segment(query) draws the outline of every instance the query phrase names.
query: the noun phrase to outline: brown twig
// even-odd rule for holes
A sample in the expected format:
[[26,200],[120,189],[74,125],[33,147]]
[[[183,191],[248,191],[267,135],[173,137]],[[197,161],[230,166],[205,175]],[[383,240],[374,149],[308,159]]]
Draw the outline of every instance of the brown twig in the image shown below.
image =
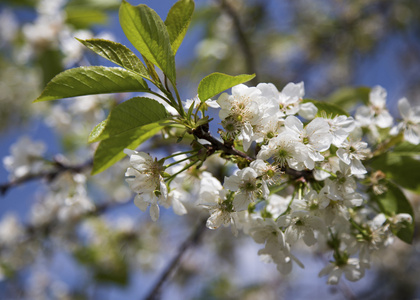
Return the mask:
[[192,233],[181,245],[178,250],[177,254],[168,264],[165,269],[156,282],[154,286],[148,294],[144,299],[147,300],[155,300],[160,299],[161,288],[166,281],[174,270],[178,265],[182,257],[189,248],[197,244],[203,232],[206,227],[206,219],[205,219],[200,221],[200,222]]
[[46,179],[49,182],[55,179],[56,177],[65,172],[80,173],[91,168],[93,164],[92,159],[82,164],[73,166],[65,165],[58,161],[54,161],[54,166],[52,170],[43,171],[35,174],[29,174],[12,180],[8,182],[4,183],[0,185],[0,195],[3,196],[12,188],[30,181],[42,179]]
[[245,153],[238,150],[233,147],[233,145],[228,145],[225,143],[223,143],[212,136],[208,129],[203,127],[204,126],[200,126],[193,130],[193,135],[199,139],[203,139],[211,143],[211,149],[209,149],[213,152],[218,151],[222,151],[226,154],[228,154],[238,156],[247,159],[248,161],[252,161],[256,159],[252,157],[251,157]]
[[249,81],[252,85],[256,85],[258,82],[258,77],[256,68],[255,59],[251,47],[250,43],[245,33],[239,17],[237,13],[227,0],[219,0],[220,6],[227,14],[231,19],[235,28],[236,32],[237,38],[240,44],[240,49],[242,50],[246,67],[246,72],[251,74],[255,73],[256,75],[253,80]]

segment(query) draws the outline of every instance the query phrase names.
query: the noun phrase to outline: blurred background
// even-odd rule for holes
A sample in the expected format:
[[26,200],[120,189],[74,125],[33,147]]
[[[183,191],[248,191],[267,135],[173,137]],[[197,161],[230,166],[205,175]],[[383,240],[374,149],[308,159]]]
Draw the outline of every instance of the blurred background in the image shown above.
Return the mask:
[[[0,202],[0,299],[143,299],[151,292],[183,245],[188,246],[177,269],[160,288],[161,299],[347,299],[420,299],[420,246],[418,229],[412,246],[397,241],[379,257],[363,279],[353,284],[344,280],[337,286],[327,286],[317,275],[329,259],[314,251],[303,249],[296,254],[305,265],[305,270],[295,268],[290,276],[282,276],[273,265],[261,263],[257,254],[260,247],[244,234],[234,239],[228,227],[213,231],[201,228],[200,220],[207,216],[193,207],[187,216],[177,216],[170,210],[162,210],[161,218],[156,223],[134,206],[131,193],[123,179],[128,164],[125,160],[101,174],[89,177],[89,168],[95,145],[88,145],[87,138],[93,127],[107,117],[108,110],[131,95],[104,95],[32,104],[51,77],[68,68],[86,65],[112,65],[86,48],[74,38],[105,38],[124,44],[137,53],[123,34],[118,21],[119,0],[1,0],[0,5],[0,154],[4,166],[0,168],[1,197]],[[404,96],[414,105],[420,105],[420,2],[416,0],[314,0],[198,0],[190,28],[176,56],[178,84],[183,99],[194,99],[200,79],[215,71],[234,75],[254,72],[257,76],[250,84],[272,81],[280,90],[289,82],[305,82],[305,98],[334,102],[352,111],[349,99],[367,98],[368,89],[379,84],[388,91],[387,105],[394,117],[398,118],[397,101]],[[164,19],[175,1],[131,1],[131,5],[147,4]],[[158,139],[141,146],[142,151],[153,152],[161,146]],[[409,195],[418,217],[420,200]],[[40,171],[47,175],[37,179],[27,176]],[[54,173],[61,166],[75,166],[65,171]]]

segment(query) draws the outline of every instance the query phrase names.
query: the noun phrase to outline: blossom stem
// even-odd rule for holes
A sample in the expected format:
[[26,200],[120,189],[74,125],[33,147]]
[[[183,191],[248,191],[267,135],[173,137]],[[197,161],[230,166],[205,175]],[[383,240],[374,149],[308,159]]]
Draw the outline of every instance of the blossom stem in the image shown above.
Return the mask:
[[270,191],[270,195],[275,194],[278,192],[279,192],[283,190],[288,186],[288,182],[283,182],[274,189]]
[[167,159],[181,155],[195,152],[197,150],[191,150],[189,151],[179,152],[168,156],[164,158],[164,160],[168,160]]
[[[200,102],[199,106],[198,106],[194,115],[194,122],[197,122],[198,117],[198,113],[200,110],[204,102]],[[204,116],[204,111],[203,113],[203,118]]]
[[169,177],[165,178],[165,181],[168,183],[166,184],[170,184],[170,183],[176,176],[189,168],[198,162],[198,160],[196,161],[194,161],[187,165],[182,169]]
[[[190,156],[180,160],[176,161],[165,166],[165,168],[168,168],[172,166],[187,160],[192,159],[190,158],[198,156],[198,152],[197,154],[193,155]],[[189,151],[189,152],[193,152],[196,150],[191,150],[193,151]],[[174,156],[176,155],[171,155]],[[188,153],[187,151],[186,153]],[[181,152],[180,154],[182,154]]]

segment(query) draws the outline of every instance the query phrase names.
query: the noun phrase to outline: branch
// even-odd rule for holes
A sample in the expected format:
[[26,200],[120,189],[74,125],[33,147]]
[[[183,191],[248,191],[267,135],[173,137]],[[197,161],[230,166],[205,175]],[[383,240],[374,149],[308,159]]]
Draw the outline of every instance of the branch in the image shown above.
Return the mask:
[[54,170],[43,171],[35,174],[29,174],[12,180],[6,183],[0,184],[0,195],[3,196],[7,193],[9,189],[33,180],[45,179],[49,182],[55,179],[56,177],[65,172],[80,173],[91,168],[93,164],[92,159],[82,164],[73,166],[65,165],[58,161],[54,162]]
[[201,235],[206,227],[206,222],[207,218],[202,220],[197,226],[194,231],[181,245],[178,250],[177,254],[169,263],[149,293],[144,299],[147,300],[155,300],[160,299],[160,294],[162,285],[166,282],[168,278],[174,270],[178,265],[182,257],[189,248],[195,245],[199,242]]
[[[245,153],[238,150],[233,147],[233,145],[228,145],[219,141],[215,138],[208,132],[208,128],[203,126],[200,126],[193,130],[193,135],[200,139],[203,139],[211,143],[211,152],[215,151],[220,150],[227,154],[235,155],[247,159],[250,163],[256,159],[249,156]],[[289,175],[295,180],[301,180],[310,181],[314,179],[313,172],[312,170],[305,170],[299,171],[292,169],[288,167],[282,167],[281,171]]]
[[48,222],[38,226],[32,225],[26,225],[25,229],[25,233],[28,234],[28,239],[32,239],[37,237],[39,232],[46,233],[50,234],[53,229],[58,228],[59,225],[68,226],[71,224],[74,224],[83,220],[84,218],[94,216],[99,216],[106,213],[111,209],[121,207],[126,205],[130,205],[132,203],[132,199],[129,201],[123,202],[119,202],[110,200],[103,203],[95,205],[93,210],[83,212],[76,216],[70,219],[63,222],[56,219],[49,220]]
[[242,49],[243,54],[246,67],[246,71],[251,74],[255,73],[256,75],[252,81],[251,79],[251,84],[255,85],[259,82],[258,79],[255,62],[254,56],[251,49],[250,43],[244,31],[238,15],[234,8],[230,4],[228,0],[219,0],[221,7],[227,14],[231,19],[234,25],[236,32],[237,37],[240,44],[240,49]]
[[245,153],[238,150],[233,147],[233,145],[228,145],[224,143],[221,142],[212,136],[210,132],[208,132],[208,128],[202,126],[204,126],[205,125],[201,126],[200,126],[193,130],[193,135],[200,139],[203,139],[211,143],[212,147],[211,151],[218,151],[218,150],[222,151],[227,154],[238,156],[246,159],[250,161],[254,161],[256,159],[249,156]]

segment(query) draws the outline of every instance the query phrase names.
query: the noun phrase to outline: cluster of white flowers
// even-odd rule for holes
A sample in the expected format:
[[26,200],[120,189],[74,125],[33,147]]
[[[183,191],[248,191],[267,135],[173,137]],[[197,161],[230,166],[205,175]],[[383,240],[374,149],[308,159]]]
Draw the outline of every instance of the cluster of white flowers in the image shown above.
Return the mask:
[[4,167],[10,172],[10,179],[16,179],[32,174],[37,174],[47,167],[43,156],[46,150],[46,146],[43,142],[39,141],[34,142],[28,136],[23,136],[14,144],[10,148],[11,155],[4,157],[3,160]]
[[[359,107],[354,118],[346,115],[328,115],[320,113],[313,103],[303,101],[304,91],[303,83],[288,83],[281,92],[272,84],[263,83],[251,88],[241,84],[232,88],[232,94],[223,93],[216,102],[220,105],[219,115],[223,128],[218,131],[226,144],[241,146],[246,151],[255,153],[255,158],[221,181],[208,172],[195,170],[194,183],[198,200],[196,204],[210,213],[207,223],[208,228],[215,229],[222,225],[231,227],[233,234],[238,235],[238,228],[264,246],[258,253],[265,262],[274,262],[281,273],[289,274],[294,263],[304,266],[292,253],[292,249],[302,242],[309,247],[315,246],[320,250],[330,249],[333,257],[330,264],[320,272],[320,276],[328,275],[328,284],[338,284],[342,273],[350,281],[360,280],[370,265],[371,254],[389,244],[392,239],[392,228],[413,222],[410,214],[397,214],[393,218],[377,212],[367,203],[365,195],[367,189],[359,185],[357,180],[366,179],[369,175],[363,161],[372,157],[370,145],[363,139],[362,132],[367,130],[370,137],[377,140],[381,129],[387,128],[390,135],[393,120],[385,105],[386,91],[380,87],[373,88],[370,94],[369,105]],[[184,183],[190,180],[182,177],[183,184],[173,184],[176,180],[166,180],[178,174],[183,167],[165,169],[164,160],[158,161],[146,153],[127,150],[132,165],[126,172],[126,180],[136,193],[135,204],[143,210],[150,205],[150,213],[153,220],[158,220],[160,204],[167,208],[172,204],[176,213],[182,215],[188,211],[182,202],[182,198],[168,195],[181,195]],[[420,122],[420,108],[410,109],[406,99],[400,99],[399,106],[403,120],[392,129],[394,136],[402,131],[404,140],[414,144],[419,144]],[[187,107],[197,102],[189,101]]]

